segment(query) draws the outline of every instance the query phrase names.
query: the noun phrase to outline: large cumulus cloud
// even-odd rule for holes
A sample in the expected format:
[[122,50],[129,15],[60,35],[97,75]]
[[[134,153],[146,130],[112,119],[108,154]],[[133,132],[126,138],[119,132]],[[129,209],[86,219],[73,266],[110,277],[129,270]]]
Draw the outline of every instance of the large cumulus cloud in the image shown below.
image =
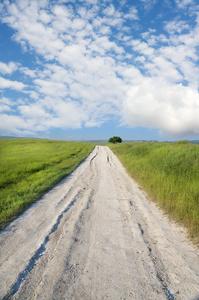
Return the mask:
[[156,78],[145,78],[140,85],[132,86],[128,91],[123,104],[123,123],[132,126],[132,127],[141,126],[152,128],[158,128],[161,134],[165,134],[170,137],[184,137],[190,135],[195,136],[199,135],[199,122],[198,118],[199,114],[199,92],[190,87],[186,87],[181,84],[173,85],[175,84],[169,84]]

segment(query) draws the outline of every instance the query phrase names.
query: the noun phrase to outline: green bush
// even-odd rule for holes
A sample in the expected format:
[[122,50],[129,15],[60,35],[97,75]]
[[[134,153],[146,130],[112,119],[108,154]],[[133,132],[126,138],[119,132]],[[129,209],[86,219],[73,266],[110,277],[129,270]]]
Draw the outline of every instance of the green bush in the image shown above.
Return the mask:
[[114,143],[114,144],[118,143],[122,143],[122,139],[119,137],[115,136],[111,138],[110,138],[108,142],[110,143]]

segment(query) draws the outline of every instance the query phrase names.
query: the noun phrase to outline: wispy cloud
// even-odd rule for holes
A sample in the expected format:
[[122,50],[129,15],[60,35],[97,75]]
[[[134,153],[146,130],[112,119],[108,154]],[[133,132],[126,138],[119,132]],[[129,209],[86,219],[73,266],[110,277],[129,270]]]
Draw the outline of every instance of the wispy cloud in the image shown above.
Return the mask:
[[176,3],[179,8],[183,8],[183,9],[187,7],[187,6],[191,4],[195,4],[197,2],[194,0],[175,0]]
[[145,9],[148,10],[149,10],[156,4],[158,0],[140,0],[143,4]]
[[4,75],[7,74],[11,74],[18,69],[19,64],[17,64],[13,62],[9,62],[8,64],[1,62],[0,63],[0,73]]
[[20,91],[24,89],[25,87],[25,85],[21,82],[9,80],[2,77],[0,77],[0,89],[10,89],[8,88],[15,90]]
[[176,34],[174,33],[180,34],[184,31],[188,31],[190,28],[190,27],[186,22],[182,20],[178,21],[179,20],[173,20],[175,21],[166,22],[165,28],[168,33],[171,34]]

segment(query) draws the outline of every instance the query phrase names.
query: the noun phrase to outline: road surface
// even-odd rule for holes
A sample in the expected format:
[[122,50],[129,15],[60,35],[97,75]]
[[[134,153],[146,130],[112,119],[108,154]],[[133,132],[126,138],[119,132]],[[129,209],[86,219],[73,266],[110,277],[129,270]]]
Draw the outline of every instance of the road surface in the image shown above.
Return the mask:
[[1,252],[0,263],[0,299],[87,299],[111,299],[115,300],[124,299],[158,299],[199,299],[199,251],[187,238],[184,230],[168,220],[166,216],[151,202],[146,197],[145,193],[139,189],[137,184],[129,177],[120,162],[108,147],[96,146],[87,159],[69,176],[28,210],[19,218],[10,224],[0,235]]

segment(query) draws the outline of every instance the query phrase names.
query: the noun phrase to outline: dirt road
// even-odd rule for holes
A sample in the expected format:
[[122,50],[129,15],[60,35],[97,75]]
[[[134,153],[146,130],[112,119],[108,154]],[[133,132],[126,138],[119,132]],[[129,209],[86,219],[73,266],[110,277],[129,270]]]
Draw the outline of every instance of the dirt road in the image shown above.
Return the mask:
[[97,146],[87,159],[67,178],[35,204],[0,234],[1,251],[0,264],[0,299],[93,299],[154,299],[199,299],[199,251],[187,240],[184,231],[172,223],[158,210],[154,204],[149,202],[133,180],[129,177],[116,157],[107,147]]

